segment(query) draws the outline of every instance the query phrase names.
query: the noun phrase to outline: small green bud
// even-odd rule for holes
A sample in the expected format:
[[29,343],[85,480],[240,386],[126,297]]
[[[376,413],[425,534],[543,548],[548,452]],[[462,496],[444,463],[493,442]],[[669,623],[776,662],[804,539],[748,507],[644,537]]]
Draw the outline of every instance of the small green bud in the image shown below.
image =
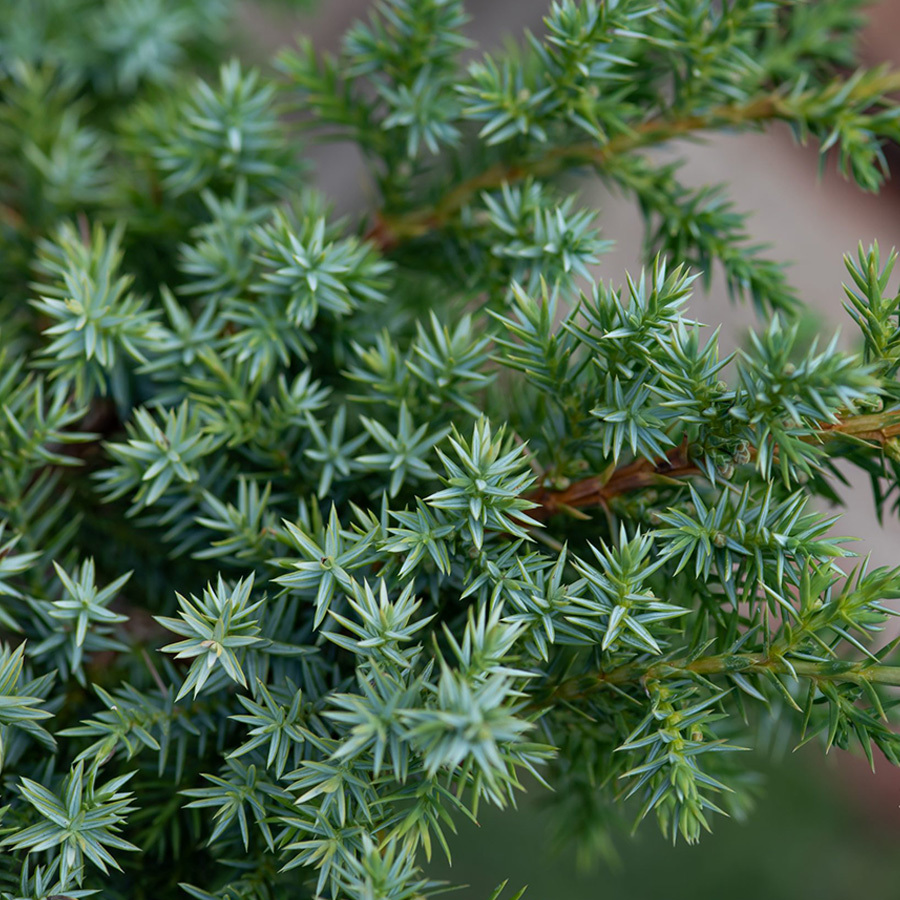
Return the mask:
[[743,465],[748,463],[751,459],[750,449],[746,442],[742,441],[734,452],[733,461],[736,465]]

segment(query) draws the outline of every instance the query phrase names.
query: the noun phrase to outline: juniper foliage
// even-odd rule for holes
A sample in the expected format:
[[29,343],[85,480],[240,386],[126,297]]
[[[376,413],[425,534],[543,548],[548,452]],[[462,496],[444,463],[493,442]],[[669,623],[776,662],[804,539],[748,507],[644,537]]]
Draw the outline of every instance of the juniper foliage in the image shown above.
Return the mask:
[[[689,135],[787,124],[866,191],[887,177],[883,145],[900,137],[897,71],[853,68],[858,0],[554,0],[540,32],[464,65],[466,15],[460,0],[383,0],[348,32],[337,56],[302,41],[263,74],[221,54],[228,0],[7,0],[0,8],[0,258],[3,279],[0,453],[0,897],[266,899],[281,895],[406,900],[438,890],[421,868],[483,804],[514,805],[523,788],[551,789],[559,829],[590,857],[620,823],[653,816],[667,834],[694,842],[719,813],[745,815],[756,792],[740,747],[756,745],[773,721],[796,737],[900,761],[895,715],[900,674],[896,644],[877,640],[900,593],[900,571],[858,562],[815,497],[834,502],[845,465],[868,473],[880,516],[896,516],[900,502],[900,298],[890,276],[897,257],[873,246],[848,257],[847,311],[859,354],[804,339],[802,305],[780,264],[752,241],[724,186],[689,188],[651,149]],[[635,199],[646,221],[645,271],[595,282],[606,248],[594,211],[559,185],[571,173],[593,175]],[[377,200],[360,221],[336,221],[305,167],[302,138],[353,141],[366,157]],[[743,352],[724,357],[691,295],[714,270],[762,315]]]

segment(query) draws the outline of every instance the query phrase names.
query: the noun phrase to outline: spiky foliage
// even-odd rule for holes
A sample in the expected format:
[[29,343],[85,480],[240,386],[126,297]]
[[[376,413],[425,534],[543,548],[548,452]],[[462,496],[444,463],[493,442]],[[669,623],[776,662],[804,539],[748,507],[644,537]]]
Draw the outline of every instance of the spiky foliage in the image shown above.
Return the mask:
[[[553,787],[563,832],[590,850],[618,820],[655,816],[666,833],[694,842],[720,812],[744,812],[752,801],[741,753],[775,717],[798,738],[900,759],[895,714],[900,659],[878,636],[900,591],[900,571],[858,563],[815,497],[836,501],[843,466],[869,474],[880,516],[895,516],[900,502],[900,297],[890,281],[896,254],[861,248],[848,262],[847,310],[862,352],[850,355],[829,339],[810,347],[798,324],[802,305],[781,267],[754,244],[723,186],[689,188],[648,148],[697,132],[788,123],[800,140],[816,142],[865,191],[885,178],[883,142],[898,138],[897,73],[883,68],[845,76],[859,19],[856,0],[769,3],[756,0],[556,0],[540,33],[463,67],[465,13],[460,0],[384,0],[350,30],[334,58],[304,43],[280,56],[277,78],[232,61],[191,74],[188,63],[214,55],[227,0],[10,0],[0,4],[0,731],[0,898],[264,900],[287,895],[353,900],[414,900],[439,889],[420,868],[482,804],[513,805],[524,783]],[[594,174],[636,199],[647,223],[644,272],[595,283],[607,246],[595,214],[558,182],[575,170]],[[301,131],[356,143],[369,162],[378,197],[360,221],[335,221],[304,166]],[[692,291],[720,267],[736,301],[750,300],[765,316],[736,356],[723,356]]]

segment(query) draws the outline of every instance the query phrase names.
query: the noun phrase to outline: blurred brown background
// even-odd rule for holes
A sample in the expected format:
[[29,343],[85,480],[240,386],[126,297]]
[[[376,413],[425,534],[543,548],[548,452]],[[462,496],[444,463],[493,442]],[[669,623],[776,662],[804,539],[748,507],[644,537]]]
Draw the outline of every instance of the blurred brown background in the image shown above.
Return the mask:
[[[453,880],[469,880],[474,887],[464,895],[486,897],[497,880],[513,874],[515,887],[530,881],[529,900],[589,898],[717,897],[726,886],[730,898],[844,898],[862,888],[873,897],[900,897],[900,865],[893,849],[900,835],[900,773],[883,761],[873,776],[864,762],[834,751],[827,776],[821,772],[820,749],[814,748],[770,772],[773,784],[755,819],[747,827],[718,822],[718,833],[700,848],[667,849],[651,836],[625,850],[621,874],[602,867],[592,875],[570,876],[571,860],[548,859],[541,816],[486,816],[480,833],[469,829],[462,838]],[[695,184],[726,181],[738,208],[752,211],[751,227],[754,237],[772,244],[772,258],[792,261],[791,276],[802,297],[823,316],[823,331],[850,324],[842,308],[843,255],[877,239],[884,251],[900,243],[900,148],[889,152],[896,179],[880,196],[866,195],[840,178],[832,167],[818,180],[816,148],[795,146],[786,127],[761,135],[723,136],[679,145],[674,151],[689,161],[683,175]],[[348,24],[368,11],[372,0],[318,0],[307,13],[277,12],[252,2],[244,3],[240,40],[261,60],[300,31],[312,35],[320,48],[334,50]],[[604,195],[594,183],[584,185],[584,201],[599,208],[605,237],[616,239],[616,249],[602,259],[599,275],[621,281],[625,269],[638,269],[642,233],[637,209],[626,200]],[[897,565],[900,560],[900,523],[895,519],[878,528],[867,480],[853,477],[837,532],[864,538],[854,549],[872,555],[872,565]],[[469,0],[470,34],[481,50],[496,47],[506,36],[519,36],[525,27],[538,32],[549,0]],[[372,199],[360,158],[352,146],[312,146],[317,183],[343,213],[367,206]],[[871,6],[869,24],[859,38],[863,63],[900,62],[900,0],[884,0]],[[751,310],[730,305],[719,281],[708,298],[696,296],[691,313],[711,326],[723,322],[724,344],[733,348],[753,321]],[[842,774],[842,795],[835,797],[834,767]]]

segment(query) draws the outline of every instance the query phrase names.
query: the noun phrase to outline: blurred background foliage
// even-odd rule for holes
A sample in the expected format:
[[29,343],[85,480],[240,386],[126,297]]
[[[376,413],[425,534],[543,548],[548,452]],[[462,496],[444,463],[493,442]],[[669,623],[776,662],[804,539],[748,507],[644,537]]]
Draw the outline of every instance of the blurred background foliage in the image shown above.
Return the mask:
[[789,754],[776,766],[759,759],[757,764],[766,775],[758,807],[746,822],[723,821],[696,846],[669,843],[654,829],[642,828],[630,839],[618,838],[614,857],[591,867],[580,866],[570,848],[554,848],[539,801],[524,801],[519,812],[484,809],[478,827],[464,822],[452,847],[454,853],[452,869],[440,862],[431,869],[433,876],[468,885],[465,891],[447,896],[485,897],[512,871],[517,879],[506,888],[511,893],[527,885],[524,900],[795,900],[848,900],[862,891],[869,897],[896,897],[898,876],[896,790],[892,790],[894,815],[878,815],[857,790],[857,778],[846,778],[844,791],[836,791],[833,767],[848,769],[846,755],[830,759],[832,771],[827,772],[815,747]]

